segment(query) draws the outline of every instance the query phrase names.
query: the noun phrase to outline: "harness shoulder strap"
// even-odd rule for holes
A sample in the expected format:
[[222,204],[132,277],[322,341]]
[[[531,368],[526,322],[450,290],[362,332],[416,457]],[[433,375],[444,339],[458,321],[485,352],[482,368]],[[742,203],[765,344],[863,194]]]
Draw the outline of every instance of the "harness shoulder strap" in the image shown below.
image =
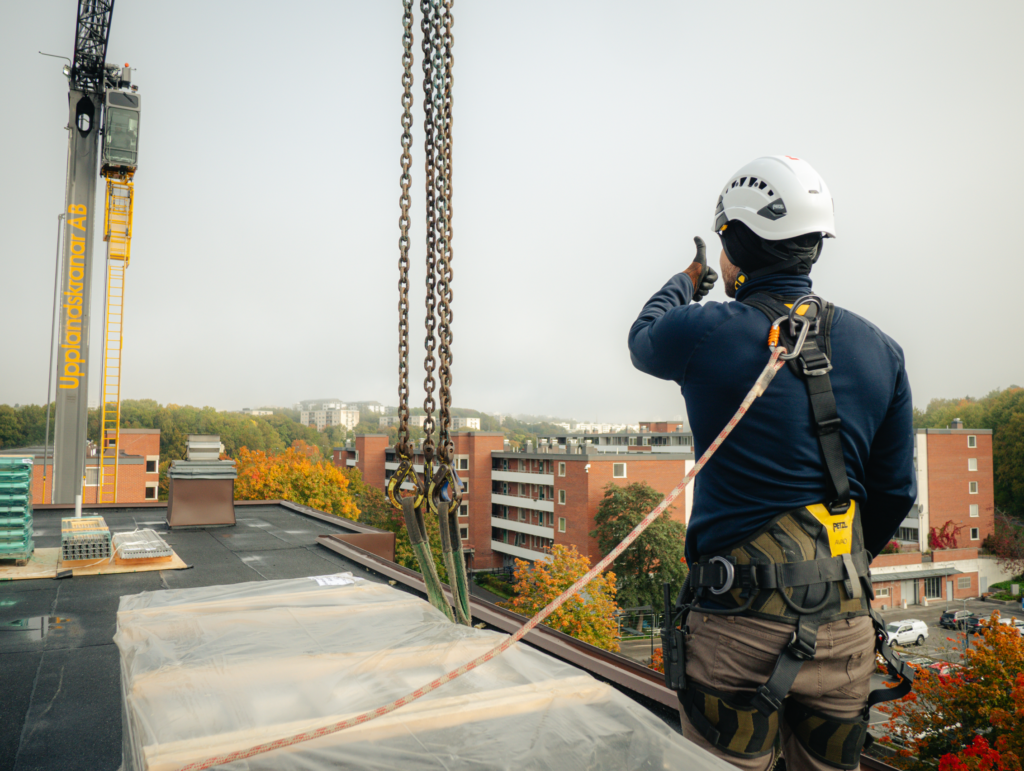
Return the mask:
[[[828,372],[832,370],[831,359],[830,335],[835,309],[833,303],[827,303],[818,324],[818,333],[806,339],[798,357],[789,361],[790,366],[798,377],[804,380],[808,392],[816,433],[828,474],[831,492],[827,506],[830,511],[841,510],[849,505],[850,487],[847,475],[840,431],[841,424]],[[782,298],[761,291],[742,301],[762,311],[771,322],[791,312]],[[787,325],[780,325],[781,338],[787,349],[791,350],[796,342],[790,337]],[[810,304],[807,314],[816,314],[817,308]]]

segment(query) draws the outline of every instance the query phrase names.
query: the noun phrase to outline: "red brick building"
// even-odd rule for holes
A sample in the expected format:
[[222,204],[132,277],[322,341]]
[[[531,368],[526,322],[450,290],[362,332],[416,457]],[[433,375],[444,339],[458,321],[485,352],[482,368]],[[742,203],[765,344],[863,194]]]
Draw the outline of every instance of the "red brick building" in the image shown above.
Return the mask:
[[[612,449],[602,452],[597,436],[581,442],[570,440],[560,444],[556,437],[542,439],[536,453],[531,442],[524,452],[510,451],[501,433],[472,431],[453,434],[456,465],[466,487],[460,516],[463,544],[469,566],[474,569],[489,569],[512,565],[514,559],[541,560],[553,544],[573,544],[593,562],[601,557],[596,540],[590,537],[599,503],[609,482],[624,486],[637,481],[645,481],[664,495],[677,485],[693,465],[692,452],[652,452],[653,447],[605,444]],[[357,436],[353,447],[334,449],[335,465],[360,468],[367,483],[382,488],[398,466],[393,447],[387,446],[387,437],[380,435]],[[684,523],[692,500],[689,487],[676,503],[670,514]],[[422,473],[423,454],[414,455],[415,471]]]
[[[918,500],[896,534],[902,553],[878,556],[872,564],[873,583],[876,595],[875,608],[935,604],[980,596],[993,582],[1004,579],[993,560],[980,553],[983,540],[994,531],[994,491],[991,429],[966,429],[957,419],[946,429],[917,429],[915,436],[915,462],[918,484]],[[945,529],[954,534],[956,548],[932,548],[931,533]]]
[[[135,503],[158,499],[160,451],[160,429],[121,429],[120,434],[121,449],[118,464],[118,503]],[[32,493],[33,504],[49,503],[52,495],[53,465],[53,447],[49,448],[45,463],[46,478],[44,499],[44,448],[40,446],[2,450],[2,455],[30,456],[34,458]],[[91,446],[86,456],[85,481],[83,488],[83,504],[98,503],[99,461],[97,449]]]

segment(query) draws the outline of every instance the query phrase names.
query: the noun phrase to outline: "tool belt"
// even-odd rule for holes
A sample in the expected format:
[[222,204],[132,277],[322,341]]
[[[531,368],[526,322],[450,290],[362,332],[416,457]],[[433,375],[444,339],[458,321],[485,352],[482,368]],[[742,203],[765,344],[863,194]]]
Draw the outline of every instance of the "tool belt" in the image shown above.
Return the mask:
[[[774,517],[766,526],[721,552],[701,556],[692,569],[673,607],[668,584],[664,588],[666,621],[662,630],[666,685],[680,693],[681,706],[696,730],[722,752],[739,757],[759,757],[776,747],[780,719],[787,721],[797,739],[813,757],[835,768],[852,769],[859,764],[861,751],[873,741],[866,729],[873,705],[902,697],[912,689],[913,671],[890,650],[881,617],[871,607],[870,555],[864,548],[861,513],[850,492],[839,430],[841,424],[828,375],[831,370],[829,336],[834,308],[811,294],[790,303],[762,292],[744,301],[764,312],[772,323],[771,341],[781,336],[792,371],[805,381],[830,489],[827,502],[793,509]],[[685,618],[694,606],[702,614],[747,615],[793,625],[794,632],[767,681],[751,693],[727,694],[685,679]],[[899,680],[898,686],[871,692],[859,719],[841,719],[813,709],[787,696],[803,664],[815,658],[818,627],[823,623],[866,615],[873,619],[876,652],[885,659],[890,676]]]

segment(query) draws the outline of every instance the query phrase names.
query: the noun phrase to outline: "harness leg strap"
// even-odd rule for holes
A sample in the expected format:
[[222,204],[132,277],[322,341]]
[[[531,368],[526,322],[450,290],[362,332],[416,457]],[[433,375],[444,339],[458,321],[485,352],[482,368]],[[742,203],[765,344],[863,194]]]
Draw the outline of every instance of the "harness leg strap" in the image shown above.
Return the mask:
[[862,716],[851,719],[842,719],[810,707],[790,697],[785,703],[784,719],[799,742],[813,758],[830,766],[841,769],[854,769],[860,764],[862,750],[868,739],[867,727],[869,722]]

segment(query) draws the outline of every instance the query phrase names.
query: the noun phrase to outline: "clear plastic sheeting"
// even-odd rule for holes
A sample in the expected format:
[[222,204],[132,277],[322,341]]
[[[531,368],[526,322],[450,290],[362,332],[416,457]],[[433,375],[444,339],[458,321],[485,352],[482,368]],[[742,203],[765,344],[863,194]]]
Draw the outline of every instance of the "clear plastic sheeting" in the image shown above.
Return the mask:
[[[496,646],[504,635],[454,624],[423,600],[389,586],[341,575],[145,593],[121,598],[115,640],[121,654],[125,771],[171,771],[188,763],[286,737],[385,705]],[[393,713],[341,732],[222,766],[237,771],[315,771],[330,769],[549,769],[553,771],[645,769],[731,769],[688,742],[646,709],[583,671],[520,643],[500,656]]]
[[118,558],[125,560],[153,559],[173,556],[173,550],[153,529],[143,529],[125,533],[114,534],[112,538],[113,548]]

